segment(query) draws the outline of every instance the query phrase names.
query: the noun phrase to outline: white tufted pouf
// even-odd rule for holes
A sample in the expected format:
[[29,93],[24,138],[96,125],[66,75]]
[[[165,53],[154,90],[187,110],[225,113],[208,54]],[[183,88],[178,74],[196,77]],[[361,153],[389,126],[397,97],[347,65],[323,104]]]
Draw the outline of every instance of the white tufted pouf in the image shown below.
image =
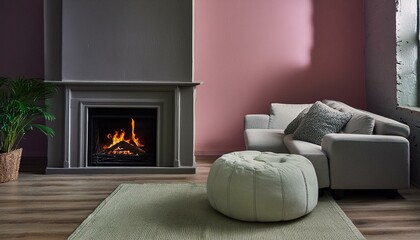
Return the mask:
[[212,207],[223,214],[236,219],[246,221],[269,222],[295,219],[305,215],[312,211],[317,204],[318,200],[318,187],[316,174],[311,162],[303,156],[291,154],[262,153],[257,151],[242,151],[226,154],[222,156],[214,162],[209,173],[207,185],[207,191],[208,199]]

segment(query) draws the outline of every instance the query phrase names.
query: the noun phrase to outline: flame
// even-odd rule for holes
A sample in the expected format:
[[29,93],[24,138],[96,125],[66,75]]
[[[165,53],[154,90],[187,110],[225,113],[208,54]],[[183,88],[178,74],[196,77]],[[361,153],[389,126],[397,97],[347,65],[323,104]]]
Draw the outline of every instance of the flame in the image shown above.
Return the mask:
[[[131,136],[128,138],[126,138],[126,133],[123,129],[117,130],[115,130],[114,134],[109,133],[106,137],[111,140],[112,140],[112,143],[108,145],[105,144],[102,148],[105,150],[123,141],[138,147],[142,147],[144,146],[136,135],[135,132],[135,122],[133,118],[131,118]],[[123,149],[119,147],[113,150],[111,154],[132,154],[131,151]]]
[[135,122],[133,118],[131,118],[131,140],[134,142],[136,146],[140,147],[145,146],[139,142],[141,141],[136,137],[136,135],[134,130],[135,128]]
[[106,149],[122,141],[129,142],[129,140],[126,140],[125,137],[125,132],[122,128],[121,130],[116,130],[114,133],[114,135],[109,134],[108,133],[107,138],[112,140],[112,144],[111,144],[108,146],[105,145],[103,148],[104,149]]

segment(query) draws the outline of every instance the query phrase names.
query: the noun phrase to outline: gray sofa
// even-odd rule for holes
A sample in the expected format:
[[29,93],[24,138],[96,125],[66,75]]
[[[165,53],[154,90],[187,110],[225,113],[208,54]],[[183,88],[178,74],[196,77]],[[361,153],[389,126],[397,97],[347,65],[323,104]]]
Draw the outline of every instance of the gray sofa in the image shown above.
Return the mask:
[[[408,126],[394,120],[368,112],[359,110],[337,101],[323,100],[322,102],[328,106],[342,112],[350,112],[352,117],[339,133],[331,133],[324,136],[320,144],[294,139],[294,135],[283,133],[286,128],[304,109],[308,109],[313,104],[286,104],[272,103],[271,108],[271,114],[251,114],[245,116],[245,127],[244,136],[247,150],[265,151],[279,153],[289,153],[303,155],[311,161],[317,174],[319,188],[329,188],[338,190],[353,189],[399,189],[408,188],[410,183],[409,176],[409,143],[407,139],[411,130]],[[371,133],[366,134],[364,127],[372,127]],[[360,116],[364,119],[355,119]]]

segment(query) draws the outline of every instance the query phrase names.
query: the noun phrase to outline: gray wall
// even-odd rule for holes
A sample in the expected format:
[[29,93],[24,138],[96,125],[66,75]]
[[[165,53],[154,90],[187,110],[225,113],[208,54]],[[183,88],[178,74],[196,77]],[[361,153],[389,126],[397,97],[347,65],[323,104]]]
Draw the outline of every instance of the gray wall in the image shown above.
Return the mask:
[[[43,0],[34,0],[30,1],[24,0],[0,0],[0,14],[2,21],[0,21],[0,77],[14,77],[19,76],[40,78],[44,77],[44,59],[43,46],[44,42],[43,35]],[[38,130],[34,130],[27,134],[21,142],[20,147],[23,147],[23,157],[45,157],[47,149],[47,137]]]
[[[406,71],[409,66],[413,62],[405,62],[400,60],[404,50],[411,41],[415,40],[401,32],[407,30],[416,31],[410,26],[404,25],[404,19],[396,18],[401,16],[398,12],[401,7],[401,2],[405,4],[416,0],[387,1],[381,0],[369,0],[365,2],[365,70],[365,75],[368,110],[386,116],[396,119],[409,125],[411,130],[410,140],[411,156],[411,176],[413,184],[420,185],[420,108],[412,109],[403,106],[397,99],[397,89],[401,97],[400,91],[412,92],[413,83],[406,84],[408,80],[412,81],[411,74]],[[410,61],[416,61],[416,59],[407,59]]]
[[44,0],[44,32],[44,64],[45,74],[44,78],[47,80],[61,80],[62,62],[62,21],[62,4],[61,0]]
[[192,82],[192,0],[117,0],[63,0],[63,16],[62,75],[63,80],[136,80],[149,81],[151,80]]

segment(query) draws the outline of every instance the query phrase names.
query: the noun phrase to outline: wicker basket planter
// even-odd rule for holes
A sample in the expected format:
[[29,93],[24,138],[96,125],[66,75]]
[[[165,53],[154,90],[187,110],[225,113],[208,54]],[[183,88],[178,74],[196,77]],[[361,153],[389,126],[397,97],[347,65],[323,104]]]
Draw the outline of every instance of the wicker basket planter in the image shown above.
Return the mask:
[[18,177],[18,175],[20,163],[22,152],[22,148],[20,148],[7,153],[1,153],[0,156],[0,183],[8,182],[9,181],[16,180]]

